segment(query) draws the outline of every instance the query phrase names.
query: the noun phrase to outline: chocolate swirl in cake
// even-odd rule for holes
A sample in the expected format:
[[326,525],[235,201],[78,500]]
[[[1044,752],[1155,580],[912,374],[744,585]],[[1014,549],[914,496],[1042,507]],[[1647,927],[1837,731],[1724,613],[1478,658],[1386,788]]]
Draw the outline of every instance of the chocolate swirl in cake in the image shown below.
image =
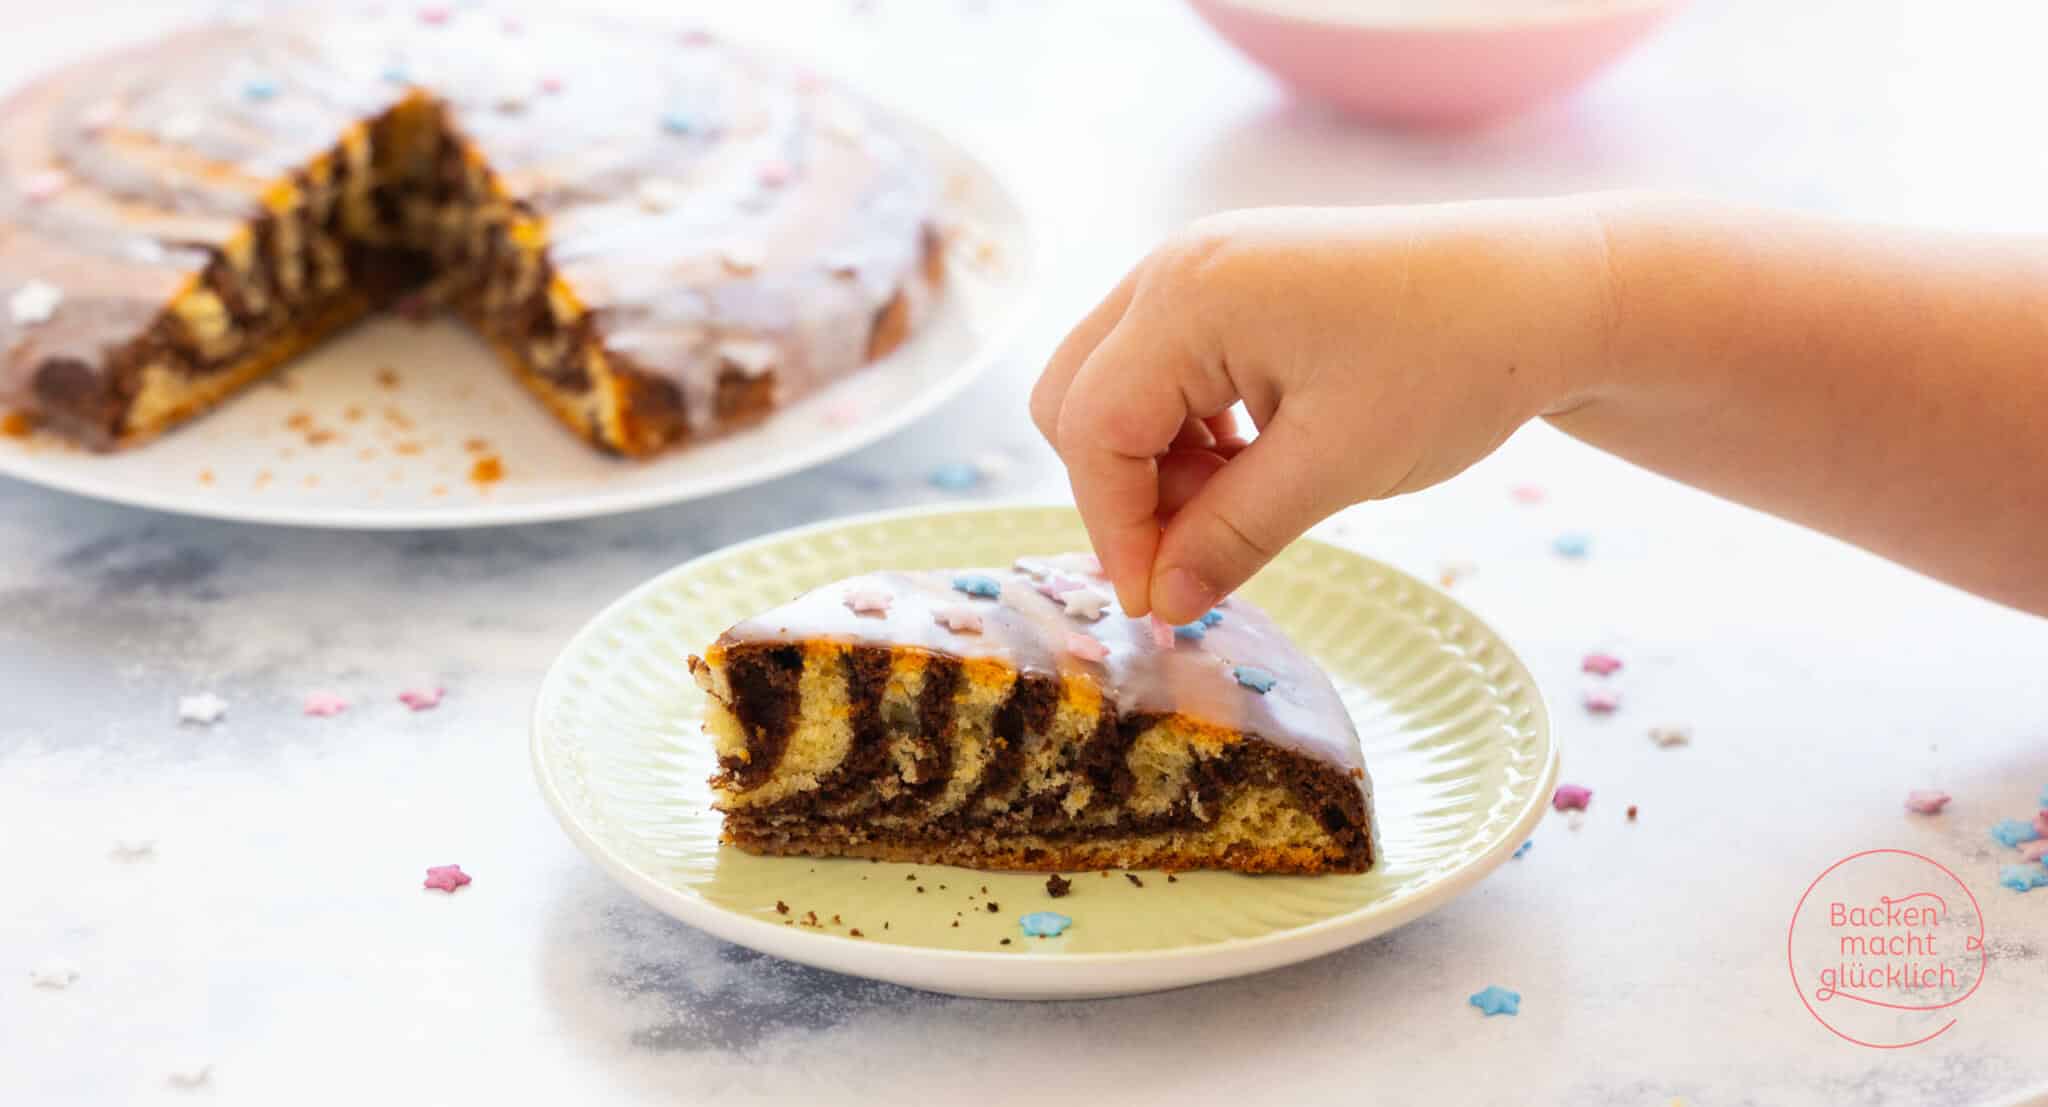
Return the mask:
[[854,96],[815,76],[697,34],[675,35],[574,17],[509,16],[481,6],[421,10],[395,5],[202,28],[69,68],[25,88],[0,108],[0,398],[96,446],[142,438],[193,414],[318,337],[421,283],[478,327],[537,396],[596,444],[635,455],[752,415],[886,353],[918,320],[937,286],[936,181],[921,157]]

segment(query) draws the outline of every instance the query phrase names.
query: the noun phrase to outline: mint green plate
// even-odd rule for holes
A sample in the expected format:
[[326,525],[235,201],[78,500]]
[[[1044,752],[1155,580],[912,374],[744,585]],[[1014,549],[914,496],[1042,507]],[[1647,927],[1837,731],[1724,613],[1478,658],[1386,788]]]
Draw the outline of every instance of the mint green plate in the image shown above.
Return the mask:
[[[1543,703],[1525,667],[1488,627],[1436,589],[1369,558],[1314,539],[1297,542],[1245,588],[1332,676],[1354,718],[1373,779],[1384,858],[1365,876],[1255,877],[1223,873],[1140,873],[1142,887],[1119,875],[1073,874],[1074,893],[1055,902],[1044,892],[1045,876],[861,861],[755,857],[722,845],[707,783],[715,762],[700,728],[703,699],[684,662],[733,622],[846,575],[883,568],[1007,565],[1016,557],[1087,548],[1078,516],[1069,508],[993,507],[906,512],[842,520],[770,536],[696,559],[656,577],[605,609],[574,637],[544,678],[534,713],[532,754],[541,791],[570,836],[604,869],[657,909],[720,937],[764,952],[824,968],[954,994],[1027,1000],[1132,994],[1241,975],[1311,958],[1385,932],[1451,900],[1509,857],[1535,826],[1555,779],[1557,756]],[[1059,939],[1023,937],[1018,916],[1055,909],[1075,921]]]

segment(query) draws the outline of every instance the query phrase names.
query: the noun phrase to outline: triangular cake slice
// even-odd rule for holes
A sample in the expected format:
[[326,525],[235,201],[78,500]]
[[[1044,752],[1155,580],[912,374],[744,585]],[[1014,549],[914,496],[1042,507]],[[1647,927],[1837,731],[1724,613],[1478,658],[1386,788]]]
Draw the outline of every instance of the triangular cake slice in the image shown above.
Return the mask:
[[690,665],[709,698],[706,723],[722,768],[713,781],[727,842],[754,853],[873,858],[1001,869],[1207,868],[1286,873],[1362,872],[1375,862],[1369,783],[1355,730],[1333,684],[1259,609],[1236,597],[1184,628],[1123,615],[1092,556],[1020,559],[1012,569],[872,573],[832,584],[729,629]]

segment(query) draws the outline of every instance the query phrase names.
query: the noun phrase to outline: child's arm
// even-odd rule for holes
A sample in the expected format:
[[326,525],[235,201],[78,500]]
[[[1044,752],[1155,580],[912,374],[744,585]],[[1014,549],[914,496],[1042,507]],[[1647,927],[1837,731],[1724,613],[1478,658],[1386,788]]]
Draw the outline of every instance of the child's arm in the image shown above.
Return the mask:
[[[1658,199],[1601,196],[1416,208],[1251,211],[1203,220],[1147,258],[1060,346],[1032,396],[1032,415],[1067,464],[1077,502],[1126,610],[1189,621],[1319,519],[1351,503],[1422,489],[1463,470],[1533,417],[1664,473],[1856,542],[1904,563],[2009,604],[2048,614],[2048,253],[2044,241],[1833,225]],[[1248,447],[1216,416],[1241,399],[1262,431]]]

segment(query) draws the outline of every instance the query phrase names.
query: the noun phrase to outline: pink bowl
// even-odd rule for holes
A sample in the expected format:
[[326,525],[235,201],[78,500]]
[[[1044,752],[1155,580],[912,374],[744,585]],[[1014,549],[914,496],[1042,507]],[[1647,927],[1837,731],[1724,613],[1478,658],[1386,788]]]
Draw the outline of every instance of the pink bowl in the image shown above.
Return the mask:
[[1497,18],[1392,20],[1342,15],[1340,6],[1324,3],[1334,14],[1322,18],[1297,12],[1306,5],[1240,0],[1189,0],[1194,9],[1237,48],[1301,93],[1329,101],[1359,116],[1376,121],[1419,126],[1464,126],[1520,110],[1575,88],[1627,50],[1677,7],[1677,0],[1610,1],[1575,12],[1529,2],[1526,14],[1507,11]]

